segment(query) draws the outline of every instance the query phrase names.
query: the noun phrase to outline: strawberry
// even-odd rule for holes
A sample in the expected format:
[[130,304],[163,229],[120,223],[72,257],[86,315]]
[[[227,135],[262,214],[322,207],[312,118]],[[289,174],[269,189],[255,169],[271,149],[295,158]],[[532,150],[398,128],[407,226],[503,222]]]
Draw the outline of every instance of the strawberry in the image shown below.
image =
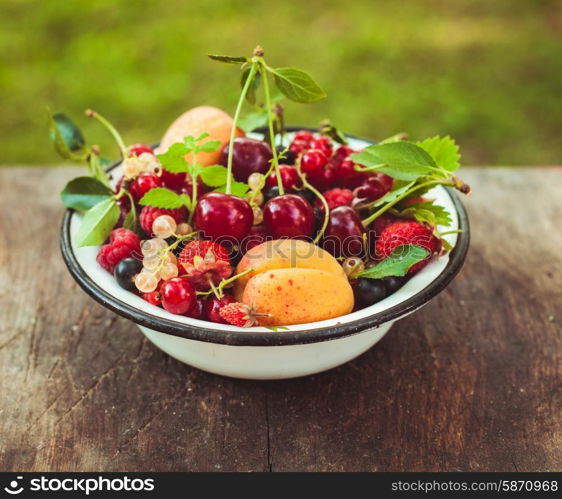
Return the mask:
[[226,248],[217,243],[209,241],[192,241],[183,248],[178,258],[178,265],[180,269],[180,275],[182,268],[185,274],[198,290],[205,291],[210,288],[210,281],[215,285],[219,285],[220,281],[231,276],[233,269],[229,253]]
[[427,258],[415,264],[409,269],[408,274],[414,274],[423,268],[429,261],[432,255],[441,250],[441,242],[433,234],[431,229],[420,223],[412,221],[413,222],[400,222],[392,224],[384,229],[376,241],[376,255],[380,258],[387,258],[394,250],[397,246],[411,244],[420,246],[428,251],[430,254]]
[[227,323],[241,327],[251,327],[257,324],[257,318],[261,316],[266,316],[269,314],[257,314],[254,306],[248,305],[244,303],[234,302],[223,307],[219,310],[219,314]]

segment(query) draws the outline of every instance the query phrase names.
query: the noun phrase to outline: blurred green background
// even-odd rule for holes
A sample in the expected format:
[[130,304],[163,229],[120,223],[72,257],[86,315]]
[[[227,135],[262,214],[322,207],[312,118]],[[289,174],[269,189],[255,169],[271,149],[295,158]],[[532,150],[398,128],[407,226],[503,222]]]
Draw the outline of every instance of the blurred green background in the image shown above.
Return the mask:
[[2,138],[1,165],[61,163],[48,143],[44,107],[70,114],[82,126],[89,142],[100,144],[105,155],[117,155],[106,133],[82,114],[88,106],[111,118],[129,143],[158,140],[169,123],[187,108],[202,104],[216,105],[232,112],[237,98],[239,76],[236,68],[208,61],[206,53],[249,54],[257,43],[263,44],[270,65],[292,65],[309,71],[330,94],[327,100],[311,105],[287,104],[287,122],[314,126],[325,117],[347,132],[379,139],[406,130],[415,139],[436,134],[451,134],[461,143],[464,164],[504,165],[561,164],[562,96],[562,2],[558,0],[427,0],[419,1],[329,0],[295,1],[247,0],[76,1],[66,0],[0,0],[0,131]]

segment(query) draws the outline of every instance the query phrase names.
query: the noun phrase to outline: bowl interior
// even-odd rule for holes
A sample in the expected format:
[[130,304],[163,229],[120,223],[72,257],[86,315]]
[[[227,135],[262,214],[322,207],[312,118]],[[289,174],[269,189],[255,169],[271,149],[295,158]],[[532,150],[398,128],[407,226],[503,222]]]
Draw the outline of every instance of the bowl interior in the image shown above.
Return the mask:
[[[463,228],[463,234],[452,233],[444,236],[454,248],[453,252],[432,261],[421,271],[414,276],[399,290],[378,303],[364,309],[332,319],[305,324],[291,325],[278,332],[262,327],[247,328],[243,332],[237,327],[198,320],[172,314],[163,309],[150,304],[140,297],[121,288],[110,274],[96,263],[96,257],[99,247],[88,247],[78,248],[74,243],[74,237],[80,225],[81,217],[78,213],[69,211],[63,224],[62,235],[63,239],[62,246],[64,258],[73,276],[86,291],[99,301],[115,311],[139,323],[171,334],[209,341],[215,341],[208,334],[214,332],[220,335],[216,339],[218,343],[232,342],[236,344],[244,337],[253,338],[276,336],[295,337],[289,332],[300,333],[302,342],[317,341],[312,338],[304,338],[307,332],[316,332],[313,337],[318,338],[318,332],[325,331],[325,339],[329,339],[335,330],[339,330],[338,336],[342,335],[343,327],[348,326],[347,335],[361,330],[402,316],[420,307],[448,283],[460,268],[468,243],[468,225],[459,220],[459,208],[462,220],[466,220],[466,215],[460,204],[447,189],[439,186],[430,191],[426,196],[445,208],[451,213],[453,220],[452,227],[440,228],[447,231]],[[464,238],[458,268],[450,269],[451,256],[458,252],[459,238]],[[372,143],[358,138],[349,138],[351,148],[360,149]],[[441,282],[432,292],[422,293],[441,276]],[[119,178],[119,165],[114,168],[114,178]],[[236,334],[238,340],[229,334],[221,336],[220,332]],[[392,311],[392,314],[381,314],[386,311]],[[290,141],[291,133],[285,140]],[[268,344],[267,338],[263,341]]]

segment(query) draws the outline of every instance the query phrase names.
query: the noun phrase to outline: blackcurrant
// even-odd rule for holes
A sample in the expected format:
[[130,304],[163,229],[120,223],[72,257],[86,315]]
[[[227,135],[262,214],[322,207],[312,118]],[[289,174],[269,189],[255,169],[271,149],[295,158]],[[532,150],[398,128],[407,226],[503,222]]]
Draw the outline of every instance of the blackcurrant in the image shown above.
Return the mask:
[[384,299],[387,295],[386,287],[383,281],[379,279],[360,278],[353,284],[353,289],[355,300],[356,308],[363,308],[374,304]]
[[284,146],[279,145],[275,148],[277,149],[277,154],[280,155],[283,151],[283,157],[279,157],[279,164],[295,165],[295,157],[293,152],[289,149],[285,150]]
[[385,285],[388,296],[389,295],[395,292],[402,287],[405,283],[406,279],[399,277],[390,276],[382,279]]
[[277,186],[273,186],[268,189],[264,194],[264,204],[271,199],[280,195],[279,189]]
[[316,195],[311,191],[307,189],[302,189],[304,190],[297,191],[296,194],[300,196],[306,200],[312,205],[313,205],[316,199]]
[[114,276],[118,284],[125,289],[131,291],[135,289],[134,277],[142,270],[143,266],[142,261],[134,258],[125,258],[116,265],[114,272]]

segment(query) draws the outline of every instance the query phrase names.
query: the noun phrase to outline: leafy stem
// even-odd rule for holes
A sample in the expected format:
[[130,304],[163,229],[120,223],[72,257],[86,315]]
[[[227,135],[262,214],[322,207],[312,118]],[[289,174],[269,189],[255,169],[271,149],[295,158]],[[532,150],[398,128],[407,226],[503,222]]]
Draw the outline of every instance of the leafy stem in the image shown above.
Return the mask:
[[251,65],[249,74],[242,89],[237,105],[233,119],[233,121],[228,151],[227,168],[228,173],[226,187],[226,194],[231,194],[232,190],[232,171],[233,151],[237,125],[242,107],[248,91],[259,68],[257,63],[253,62]]

